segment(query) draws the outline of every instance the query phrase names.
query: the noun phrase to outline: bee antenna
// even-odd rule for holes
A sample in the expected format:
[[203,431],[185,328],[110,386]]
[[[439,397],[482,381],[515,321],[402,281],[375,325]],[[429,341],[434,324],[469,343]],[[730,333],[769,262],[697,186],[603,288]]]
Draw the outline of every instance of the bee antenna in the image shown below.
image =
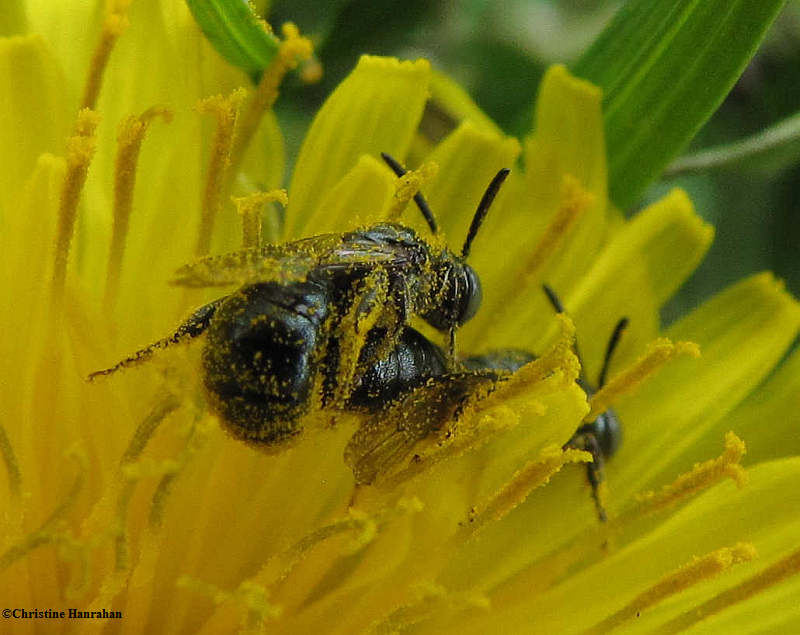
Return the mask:
[[503,183],[510,171],[508,168],[502,168],[494,177],[488,186],[481,199],[474,215],[461,252],[462,259],[466,259],[470,252],[471,245],[491,206],[494,199]]
[[[438,234],[438,226],[432,211],[426,201],[423,195],[418,191],[413,198],[415,202],[430,228],[433,234]],[[390,167],[397,177],[401,177],[406,174],[406,171],[399,162],[387,153],[381,151],[381,156],[385,163]]]
[[603,363],[598,380],[598,389],[603,387],[606,382],[606,378],[611,359],[624,331],[627,327],[629,323],[629,319],[626,317],[622,317],[616,325],[609,340],[606,350]]
[[542,287],[550,302],[553,307],[557,313],[566,313],[565,309],[559,298],[553,289],[546,284],[543,284]]
[[[542,285],[543,290],[551,304],[557,313],[566,314],[566,310],[561,302],[559,297],[551,287],[546,284]],[[577,340],[573,345],[573,349],[575,354],[578,359],[581,368],[580,373],[580,379],[586,381],[583,361],[578,349]]]

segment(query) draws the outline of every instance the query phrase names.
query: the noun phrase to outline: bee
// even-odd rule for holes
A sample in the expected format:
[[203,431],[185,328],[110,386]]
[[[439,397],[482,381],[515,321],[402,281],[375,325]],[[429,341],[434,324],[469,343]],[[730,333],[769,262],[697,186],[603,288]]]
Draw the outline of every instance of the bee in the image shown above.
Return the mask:
[[[587,476],[599,518],[603,523],[608,519],[599,495],[599,486],[605,479],[604,471],[605,461],[615,454],[622,441],[622,425],[615,411],[609,408],[595,419],[580,426],[564,447],[583,450],[590,453],[593,460],[587,464]],[[463,368],[479,371],[493,370],[499,372],[512,373],[537,358],[533,353],[519,349],[500,349],[478,356],[468,357],[462,361]],[[581,363],[581,374],[576,381],[589,398],[606,383],[607,374],[613,354],[629,321],[625,316],[616,325],[608,342],[598,380],[595,388],[586,377],[585,368],[575,343],[575,352]],[[565,309],[556,293],[547,285],[543,285],[543,289],[549,301],[557,313],[565,313]]]
[[[460,253],[430,244],[407,226],[389,222],[341,234],[324,234],[279,245],[269,245],[203,258],[178,270],[173,284],[190,287],[239,285],[239,289],[199,308],[171,334],[109,368],[91,373],[90,380],[149,359],[158,350],[206,334],[202,355],[204,388],[212,409],[218,414],[225,428],[235,437],[267,448],[277,446],[302,432],[302,419],[319,395],[320,406],[375,413],[432,376],[442,376],[453,366],[455,330],[476,314],[482,298],[479,276],[466,262],[473,241],[509,170],[503,169],[491,181],[476,210]],[[451,337],[448,356],[407,324],[414,315]],[[437,231],[436,221],[420,194],[414,198],[434,235]],[[405,172],[393,158],[382,155],[398,176]],[[342,381],[342,367],[354,358],[355,363]]]

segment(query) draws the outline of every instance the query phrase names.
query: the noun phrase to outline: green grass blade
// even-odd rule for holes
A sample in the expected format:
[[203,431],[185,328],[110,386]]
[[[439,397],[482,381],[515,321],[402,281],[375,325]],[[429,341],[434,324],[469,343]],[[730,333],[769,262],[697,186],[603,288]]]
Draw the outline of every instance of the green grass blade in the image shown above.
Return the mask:
[[202,31],[215,48],[226,60],[248,72],[257,72],[267,67],[277,53],[279,41],[268,29],[265,23],[254,14],[246,0],[186,0],[189,8]]
[[619,207],[628,208],[637,201],[644,189],[685,146],[720,104],[746,66],[771,23],[785,4],[785,0],[631,0],[622,7],[610,24],[575,66],[574,73],[602,87],[604,91],[604,112],[611,198]]

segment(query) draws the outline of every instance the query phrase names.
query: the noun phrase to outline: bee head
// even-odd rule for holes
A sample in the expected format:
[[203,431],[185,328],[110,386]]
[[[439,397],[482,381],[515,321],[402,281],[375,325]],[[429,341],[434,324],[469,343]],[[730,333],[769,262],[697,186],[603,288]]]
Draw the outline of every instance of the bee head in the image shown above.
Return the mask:
[[444,259],[437,276],[440,285],[441,295],[430,311],[424,313],[420,316],[435,328],[442,330],[446,330],[455,326],[461,326],[476,314],[482,299],[482,292],[480,280],[477,273],[471,266],[456,258]]
[[[426,312],[419,314],[423,319],[439,330],[451,330],[451,349],[454,341],[454,329],[471,319],[476,313],[481,303],[482,295],[480,280],[475,270],[466,263],[473,241],[497,193],[509,173],[509,169],[502,169],[494,177],[487,188],[475,212],[459,257],[447,249],[435,265],[436,271],[432,272],[436,280],[437,300],[432,308]],[[418,192],[413,198],[434,235],[438,234],[438,227],[434,217],[423,196]],[[381,156],[398,177],[405,175],[405,169],[388,154],[382,152]]]

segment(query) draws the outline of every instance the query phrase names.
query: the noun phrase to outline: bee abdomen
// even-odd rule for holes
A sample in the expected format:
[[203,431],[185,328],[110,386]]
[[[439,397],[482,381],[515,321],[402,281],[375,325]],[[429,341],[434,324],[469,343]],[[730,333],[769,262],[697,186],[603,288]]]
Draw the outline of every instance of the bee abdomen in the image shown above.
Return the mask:
[[317,351],[321,343],[323,323],[327,317],[327,288],[319,283],[307,282],[290,285],[266,283],[247,286],[230,296],[219,309],[208,331],[208,338],[204,351],[205,384],[212,406],[220,416],[226,427],[235,437],[265,444],[277,443],[299,432],[299,419],[308,409],[317,369]]

